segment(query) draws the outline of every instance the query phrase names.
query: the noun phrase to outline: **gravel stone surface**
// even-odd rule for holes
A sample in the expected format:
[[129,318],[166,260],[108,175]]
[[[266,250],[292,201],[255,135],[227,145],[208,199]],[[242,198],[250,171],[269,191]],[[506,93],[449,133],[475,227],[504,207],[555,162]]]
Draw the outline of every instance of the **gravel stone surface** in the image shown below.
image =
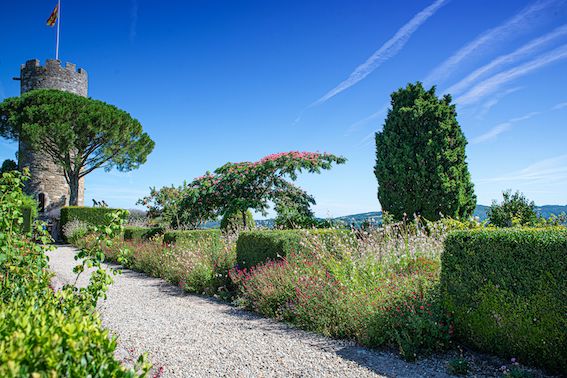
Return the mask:
[[[135,360],[140,353],[147,352],[149,359],[154,365],[151,376],[170,377],[447,377],[446,362],[435,358],[421,360],[417,363],[406,363],[393,353],[368,349],[346,341],[339,341],[306,332],[234,307],[214,299],[189,294],[159,279],[149,277],[144,274],[125,269],[122,274],[114,277],[114,283],[109,289],[107,299],[98,305],[104,326],[117,336],[119,346],[116,356],[127,364]],[[76,249],[66,246],[62,246],[49,253],[51,269],[56,273],[56,286],[74,282],[75,277],[71,270],[76,264],[74,257]],[[87,281],[87,275],[83,274],[77,285],[84,285]]]

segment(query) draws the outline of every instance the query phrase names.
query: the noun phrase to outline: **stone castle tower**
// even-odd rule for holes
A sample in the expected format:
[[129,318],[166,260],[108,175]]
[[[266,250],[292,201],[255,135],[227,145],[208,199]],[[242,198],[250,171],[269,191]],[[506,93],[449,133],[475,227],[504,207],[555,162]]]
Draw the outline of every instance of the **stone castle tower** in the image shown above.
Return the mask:
[[[40,150],[33,151],[24,143],[19,143],[18,164],[20,168],[29,167],[32,178],[26,183],[25,192],[37,198],[40,210],[44,214],[69,204],[70,191],[61,168],[54,163],[47,155]],[[57,89],[88,97],[88,79],[87,72],[81,68],[76,70],[76,64],[66,63],[64,68],[58,60],[47,60],[42,67],[38,59],[28,61],[21,66],[20,78],[21,94],[36,89]],[[79,205],[84,205],[84,179],[81,179],[79,186]]]

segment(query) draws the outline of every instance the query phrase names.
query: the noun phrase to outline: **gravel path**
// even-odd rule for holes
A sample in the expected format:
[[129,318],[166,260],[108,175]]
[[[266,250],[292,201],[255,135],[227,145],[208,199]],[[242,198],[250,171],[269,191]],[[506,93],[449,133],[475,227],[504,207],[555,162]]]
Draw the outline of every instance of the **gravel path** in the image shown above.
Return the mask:
[[[209,298],[188,294],[162,280],[124,269],[122,274],[115,277],[115,282],[108,291],[108,298],[98,305],[104,325],[119,338],[118,357],[127,362],[142,352],[147,352],[150,360],[154,365],[153,374],[163,377],[445,377],[445,363],[432,359],[422,360],[416,364],[408,364],[394,354],[366,349],[349,342],[338,341],[305,332]],[[56,273],[57,284],[62,284],[75,281],[72,267],[76,264],[74,258],[75,249],[63,246],[49,253],[51,269]],[[84,274],[78,285],[84,285],[87,278]]]

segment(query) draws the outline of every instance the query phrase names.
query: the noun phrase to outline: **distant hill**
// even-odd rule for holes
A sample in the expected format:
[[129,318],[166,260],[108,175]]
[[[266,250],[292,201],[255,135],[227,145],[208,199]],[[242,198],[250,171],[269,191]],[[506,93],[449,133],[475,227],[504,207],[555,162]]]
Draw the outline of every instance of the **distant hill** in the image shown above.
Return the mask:
[[[374,224],[382,224],[382,211],[378,212],[369,212],[349,215],[333,218],[330,220],[341,222],[348,225],[354,224],[356,228],[364,222],[369,221]],[[545,205],[543,206],[537,206],[536,211],[539,215],[545,218],[549,218],[552,215],[559,215],[562,213],[567,213],[567,205]],[[473,215],[482,221],[486,219],[489,206],[483,205],[477,205]],[[274,224],[274,218],[267,219],[255,220],[256,226],[264,228],[273,228]],[[218,221],[207,222],[203,227],[206,228],[219,228],[220,222]]]
[[[382,211],[377,212],[369,212],[343,216],[334,218],[332,220],[341,222],[350,225],[360,226],[363,222],[368,221],[375,224],[380,224],[382,221]],[[567,205],[564,206],[560,205],[545,205],[536,207],[536,211],[541,217],[548,218],[552,215],[559,215],[562,213],[567,213]],[[473,215],[482,221],[486,219],[489,206],[483,205],[477,205]],[[267,219],[263,220],[256,220],[257,226],[265,227],[269,228],[273,227],[274,221],[273,219]]]

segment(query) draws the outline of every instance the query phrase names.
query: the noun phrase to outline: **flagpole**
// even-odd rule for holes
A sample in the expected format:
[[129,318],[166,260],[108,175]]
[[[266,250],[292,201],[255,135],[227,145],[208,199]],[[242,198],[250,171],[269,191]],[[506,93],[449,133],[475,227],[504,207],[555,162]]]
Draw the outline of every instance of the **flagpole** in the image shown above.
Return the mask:
[[61,0],[58,0],[57,25],[56,45],[56,60],[59,60],[59,48],[60,34],[60,30],[61,10]]

